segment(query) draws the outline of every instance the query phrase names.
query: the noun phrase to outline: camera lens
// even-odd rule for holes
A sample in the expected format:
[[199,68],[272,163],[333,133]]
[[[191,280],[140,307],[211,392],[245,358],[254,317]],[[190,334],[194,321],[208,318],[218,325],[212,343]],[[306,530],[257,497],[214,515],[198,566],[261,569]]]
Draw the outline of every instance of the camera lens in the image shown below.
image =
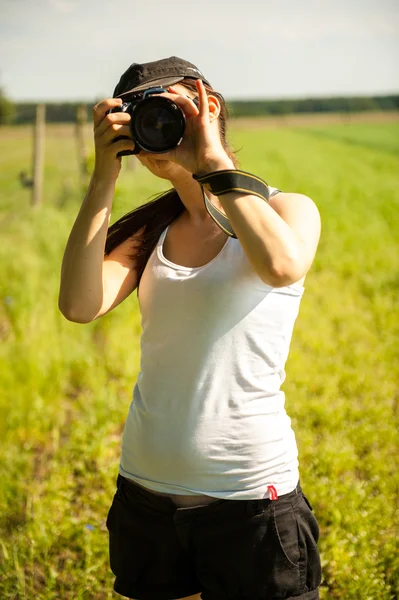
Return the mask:
[[159,153],[166,152],[176,147],[181,141],[183,137],[185,128],[185,116],[181,109],[172,101],[163,97],[156,97],[152,96],[145,99],[136,105],[131,124],[133,137],[135,137],[142,148],[148,152]]

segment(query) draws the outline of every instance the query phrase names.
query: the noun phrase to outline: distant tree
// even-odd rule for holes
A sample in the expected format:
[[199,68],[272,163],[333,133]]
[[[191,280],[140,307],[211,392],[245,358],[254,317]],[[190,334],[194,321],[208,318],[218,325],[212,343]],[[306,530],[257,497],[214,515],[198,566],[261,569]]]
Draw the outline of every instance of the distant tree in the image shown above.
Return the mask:
[[280,100],[282,101],[275,102],[274,107],[273,113],[276,115],[282,115],[289,114],[293,112],[293,107],[294,105],[292,101],[288,100]]
[[379,108],[375,101],[370,97],[359,97],[353,98],[351,110],[355,112],[367,111],[371,111],[376,110]]
[[15,116],[15,106],[10,100],[6,98],[5,94],[2,88],[0,88],[0,125],[7,124],[12,122]]

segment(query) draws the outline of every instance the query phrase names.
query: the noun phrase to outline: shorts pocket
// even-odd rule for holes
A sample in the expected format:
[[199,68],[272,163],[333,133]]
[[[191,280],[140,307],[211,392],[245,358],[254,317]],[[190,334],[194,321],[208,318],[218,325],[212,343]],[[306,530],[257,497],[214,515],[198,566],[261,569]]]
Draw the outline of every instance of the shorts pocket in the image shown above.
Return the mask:
[[319,538],[319,526],[310,503],[306,497],[302,494],[301,500],[297,506],[296,509],[299,537],[299,543],[301,555],[300,562],[301,581],[307,591],[314,590],[320,585],[322,578],[322,574],[320,557],[317,545]]
[[298,527],[295,510],[290,502],[273,501],[265,508],[264,515],[265,532],[260,545],[260,569],[262,585],[262,591],[267,598],[286,598],[300,595],[304,590],[301,582],[300,565],[300,555]]
[[273,526],[276,537],[277,545],[289,565],[297,566],[300,556],[300,555],[297,520],[293,506],[290,503],[281,507],[277,506],[274,506],[273,517]]

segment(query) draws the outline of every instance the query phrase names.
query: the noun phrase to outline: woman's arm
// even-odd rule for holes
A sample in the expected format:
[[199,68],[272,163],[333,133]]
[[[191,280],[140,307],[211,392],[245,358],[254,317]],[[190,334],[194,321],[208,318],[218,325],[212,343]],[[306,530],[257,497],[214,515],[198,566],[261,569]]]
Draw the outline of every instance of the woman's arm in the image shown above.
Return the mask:
[[282,287],[298,281],[306,275],[313,261],[319,240],[321,227],[319,212],[314,202],[305,195],[293,193],[279,193],[272,197],[269,204],[259,197],[231,192],[217,198],[226,214],[253,268],[264,282],[274,287]]
[[128,240],[118,254],[117,249],[104,260],[104,251],[111,213],[116,181],[120,170],[121,160],[117,155],[121,150],[134,150],[134,142],[129,138],[114,143],[114,138],[120,135],[130,136],[127,124],[131,117],[123,113],[108,114],[109,109],[120,104],[120,100],[108,99],[97,105],[93,111],[96,154],[95,166],[87,194],[83,202],[69,237],[62,262],[59,298],[59,309],[65,317],[74,322],[87,323],[108,311],[122,300],[124,295],[135,287],[135,277],[133,260],[129,262],[128,255],[134,241]]
[[88,323],[109,312],[131,294],[137,286],[136,264],[133,256],[139,245],[136,238],[142,235],[144,228],[140,229],[135,235],[127,239],[104,257],[104,250],[113,194],[113,189],[100,189],[92,182],[71,233],[66,248],[62,265],[59,304],[60,311],[68,320],[79,323]]
[[67,243],[62,262],[59,298],[59,309],[68,320],[83,323],[91,321],[101,308],[103,300],[103,268],[105,243],[110,219],[115,186],[112,182],[98,182],[92,178],[86,195],[72,229]]
[[[231,192],[213,198],[213,202],[224,211],[252,266],[262,280],[273,287],[282,287],[301,280],[309,270],[315,255],[320,236],[321,225],[319,212],[314,202],[306,195],[294,193],[279,193],[272,197],[268,203],[257,196],[242,194],[238,192]],[[201,175],[225,169],[235,169],[230,159],[227,157],[221,161],[205,164]]]

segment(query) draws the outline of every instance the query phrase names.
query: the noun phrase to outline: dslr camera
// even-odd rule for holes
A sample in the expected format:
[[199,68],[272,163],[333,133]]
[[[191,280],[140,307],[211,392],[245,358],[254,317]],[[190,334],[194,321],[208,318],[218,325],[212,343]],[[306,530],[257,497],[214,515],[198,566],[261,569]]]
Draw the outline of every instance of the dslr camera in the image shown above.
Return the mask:
[[[162,87],[154,87],[141,92],[134,92],[126,98],[122,105],[113,108],[108,112],[127,112],[132,117],[129,124],[131,135],[135,143],[135,151],[121,151],[118,156],[133,154],[138,154],[142,149],[150,153],[162,153],[167,152],[179,145],[183,139],[186,119],[184,113],[178,105],[170,99],[157,95],[168,91]],[[118,136],[114,141],[123,140],[125,136]]]

